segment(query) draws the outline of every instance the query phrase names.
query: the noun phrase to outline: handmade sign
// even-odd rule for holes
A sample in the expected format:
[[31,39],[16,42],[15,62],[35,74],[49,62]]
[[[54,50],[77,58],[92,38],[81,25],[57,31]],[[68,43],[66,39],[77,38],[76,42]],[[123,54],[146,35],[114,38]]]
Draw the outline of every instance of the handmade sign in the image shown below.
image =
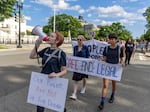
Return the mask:
[[48,75],[42,74],[43,73],[32,72],[31,77],[29,89],[28,95],[27,102],[32,104],[44,107],[60,112],[63,112],[65,107],[66,96],[67,92],[68,84],[68,79],[58,78],[48,78]]
[[110,64],[103,61],[100,61],[93,59],[84,58],[72,56],[67,56],[67,70],[80,73],[87,74],[93,76],[95,76],[105,78],[112,80],[120,81],[121,80],[122,70],[122,65],[120,64]]
[[[90,52],[90,57],[93,59],[98,59],[102,57],[103,56],[103,52],[105,47],[109,45],[105,42],[102,42],[98,40],[93,39],[91,40],[86,41],[85,40],[84,45],[88,46],[88,48]],[[72,45],[73,47],[77,45],[77,42],[76,41],[72,41]]]

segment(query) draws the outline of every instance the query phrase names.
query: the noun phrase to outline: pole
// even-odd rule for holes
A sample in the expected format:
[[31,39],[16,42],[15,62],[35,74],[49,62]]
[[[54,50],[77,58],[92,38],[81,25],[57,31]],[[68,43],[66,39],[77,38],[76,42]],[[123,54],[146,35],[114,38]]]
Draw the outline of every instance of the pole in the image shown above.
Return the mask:
[[23,9],[23,4],[24,0],[18,0],[20,1],[16,0],[17,3],[16,8],[18,8],[18,13],[19,13],[18,17],[19,21],[19,28],[18,32],[19,30],[18,37],[18,43],[17,48],[22,48],[21,43],[21,9]]
[[17,48],[22,48],[21,43],[21,33],[20,35],[21,29],[20,19],[21,17],[20,12],[20,8],[21,8],[19,5],[18,9],[19,7],[19,35],[18,40],[19,40]]
[[55,32],[55,20],[56,22],[55,13],[55,5],[54,8],[54,13],[53,26],[53,32]]

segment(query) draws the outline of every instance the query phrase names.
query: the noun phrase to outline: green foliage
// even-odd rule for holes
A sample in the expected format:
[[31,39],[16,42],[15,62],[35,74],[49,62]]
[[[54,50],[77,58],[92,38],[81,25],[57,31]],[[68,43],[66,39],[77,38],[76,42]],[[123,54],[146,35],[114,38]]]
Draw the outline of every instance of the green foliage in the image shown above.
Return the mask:
[[113,23],[109,26],[105,25],[107,26],[101,26],[101,27],[98,34],[99,38],[107,38],[110,33],[116,33],[117,34],[119,39],[127,40],[129,37],[132,38],[131,33],[132,32],[129,32],[126,28],[125,30],[125,26],[121,25],[121,23],[117,22],[118,23]]
[[145,15],[143,16],[145,16],[148,23],[150,26],[150,7],[148,7],[145,12]]
[[43,33],[44,31],[47,35],[51,34],[49,33],[52,32],[52,29],[49,28],[51,27],[47,25],[43,27]]
[[[61,15],[57,15],[55,16],[56,20],[55,25],[56,30],[60,31],[64,36],[68,36],[68,31],[70,28],[71,34],[72,37],[76,36],[80,33],[82,33],[81,28],[81,23],[75,18],[69,15],[65,14],[59,14]],[[49,18],[48,25],[47,25],[43,27],[43,31],[48,34],[48,33],[53,31],[53,21],[54,17],[53,16]]]
[[147,30],[146,33],[141,36],[141,39],[145,39],[150,41],[150,7],[148,7],[145,12],[144,14],[143,12],[143,16],[146,17],[147,22],[146,26]]
[[0,21],[2,21],[6,18],[12,17],[13,15],[12,14],[14,10],[13,7],[16,2],[16,0],[0,0]]
[[32,31],[27,30],[26,29],[26,34],[29,35],[33,34],[30,32]]
[[150,30],[149,28],[144,36],[145,39],[150,41]]

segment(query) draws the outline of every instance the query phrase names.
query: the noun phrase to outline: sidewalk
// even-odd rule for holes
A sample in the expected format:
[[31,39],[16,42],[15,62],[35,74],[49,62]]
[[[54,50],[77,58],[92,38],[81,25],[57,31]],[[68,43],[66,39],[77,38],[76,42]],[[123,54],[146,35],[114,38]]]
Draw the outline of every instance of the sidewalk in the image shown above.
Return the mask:
[[[20,45],[23,47],[21,48],[17,48],[17,45],[15,44],[7,44],[3,46],[7,46],[9,48],[7,49],[0,49],[0,51],[9,51],[12,50],[10,51],[15,50],[32,50],[34,46],[34,44],[24,44]],[[64,50],[66,53],[72,53],[72,45],[70,44],[62,44],[62,46],[60,46],[60,49]],[[41,44],[40,48],[38,49],[41,49],[50,45],[46,44]]]
[[149,57],[150,57],[150,52],[146,52],[145,55]]

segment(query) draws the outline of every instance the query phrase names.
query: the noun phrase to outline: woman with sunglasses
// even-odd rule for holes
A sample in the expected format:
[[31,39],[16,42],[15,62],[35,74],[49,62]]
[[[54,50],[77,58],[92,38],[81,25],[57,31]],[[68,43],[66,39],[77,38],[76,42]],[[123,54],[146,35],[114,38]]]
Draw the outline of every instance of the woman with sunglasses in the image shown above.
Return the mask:
[[[88,78],[88,75],[75,72],[73,74],[72,80],[74,80],[73,94],[70,96],[71,99],[76,100],[77,98],[78,83],[79,81],[83,80],[83,86],[80,93],[84,94],[86,90],[86,78]],[[81,57],[88,58],[89,58],[90,54],[89,49],[88,51],[88,47],[83,44],[84,36],[83,35],[80,35],[77,37],[77,41],[78,45],[74,47],[73,52],[73,56]]]

